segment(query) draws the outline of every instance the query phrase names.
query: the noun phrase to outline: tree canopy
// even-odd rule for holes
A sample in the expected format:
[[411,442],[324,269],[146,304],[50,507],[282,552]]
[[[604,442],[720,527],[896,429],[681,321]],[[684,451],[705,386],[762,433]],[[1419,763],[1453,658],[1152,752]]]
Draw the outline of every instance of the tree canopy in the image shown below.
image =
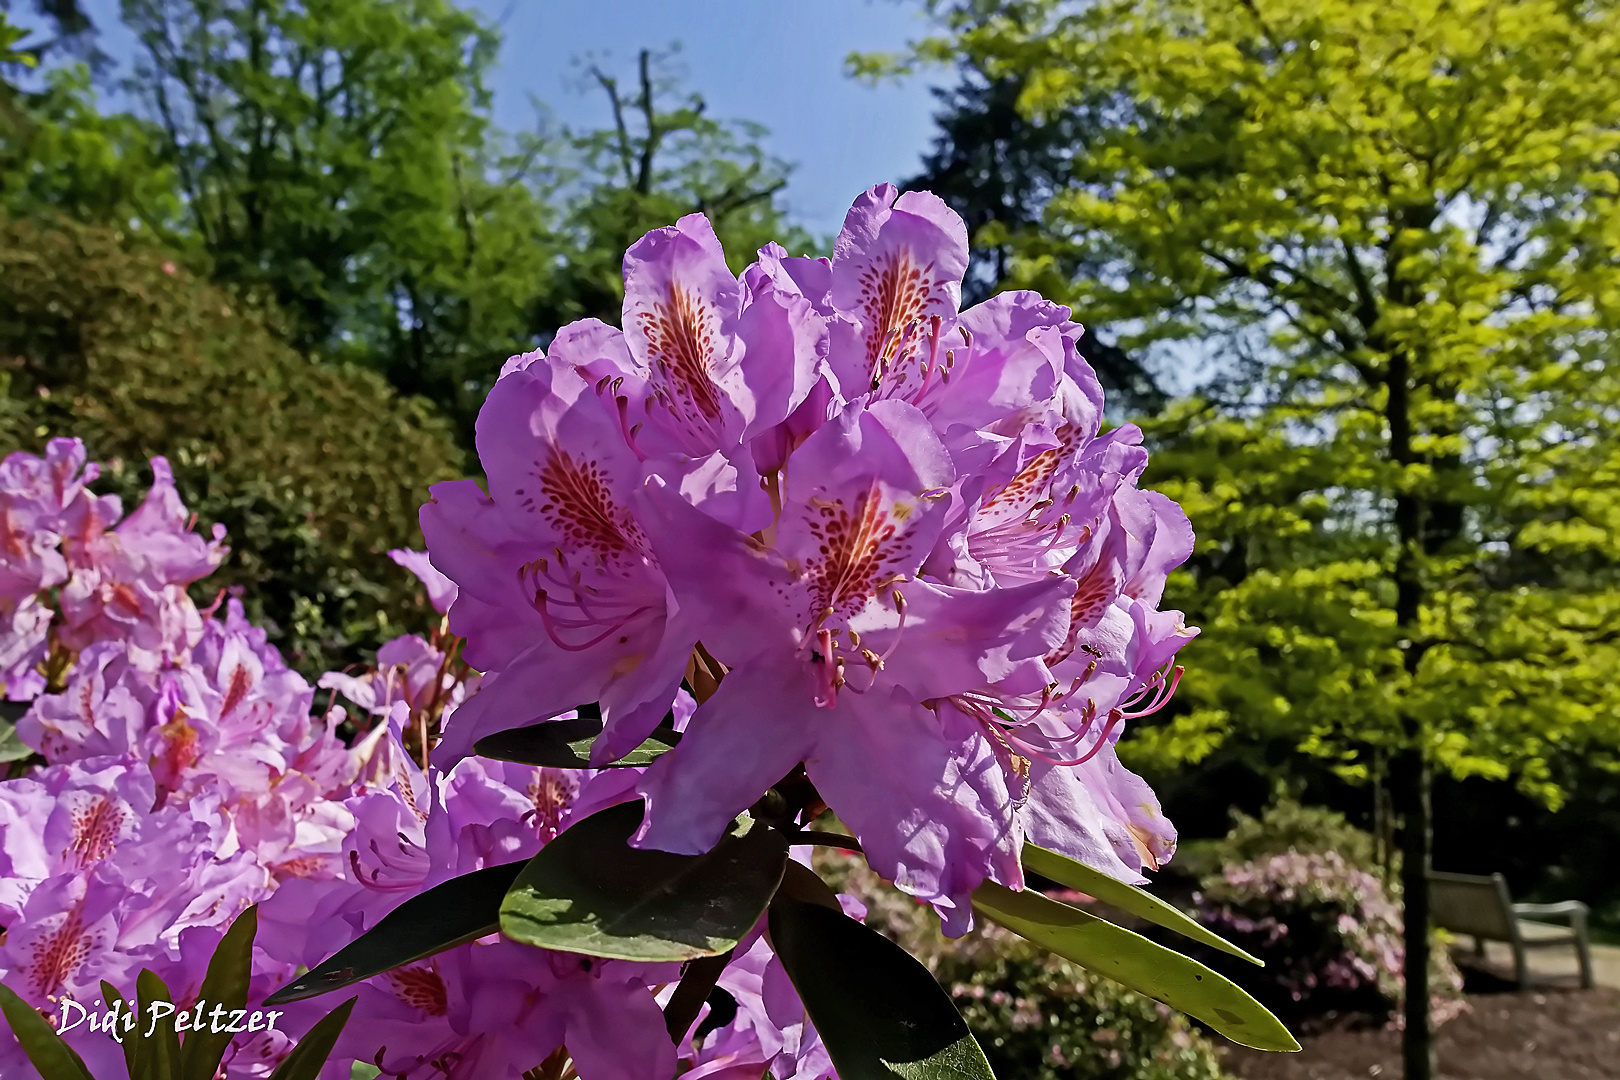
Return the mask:
[[[964,304],[984,301],[1007,286],[1015,254],[1039,235],[1048,201],[1067,186],[1075,150],[1089,137],[1090,120],[1083,108],[1064,108],[1036,121],[1018,109],[1025,82],[1017,73],[989,75],[966,54],[955,59],[956,84],[935,89],[937,132],[932,150],[924,158],[922,172],[905,182],[906,189],[931,191],[944,199],[964,220],[971,233],[970,263],[963,287]],[[1097,371],[1114,410],[1127,413],[1154,412],[1168,399],[1141,359],[1093,332],[1082,337],[1078,348]],[[1074,263],[1063,268],[1070,277],[1086,273],[1087,268]]]
[[[1008,279],[1072,302],[1082,320],[1115,330],[1123,347],[1204,368],[1203,391],[1153,423],[1156,486],[1188,507],[1200,545],[1178,595],[1205,634],[1191,650],[1183,710],[1137,745],[1175,760],[1195,759],[1231,737],[1283,736],[1357,776],[1391,761],[1406,811],[1407,903],[1422,938],[1428,772],[1509,777],[1555,803],[1557,761],[1616,746],[1617,692],[1610,673],[1620,659],[1620,460],[1611,435],[1620,407],[1615,351],[1619,300],[1620,11],[1610,2],[1435,0],[1393,7],[1370,0],[1138,0],[1078,5],[1036,1],[934,7],[944,30],[909,59],[968,57],[990,76],[1021,79],[1020,110],[1034,122],[1083,109],[1092,125],[1035,231],[1015,237]],[[1426,1075],[1415,1042],[1408,1075]],[[1409,956],[1420,963],[1424,944],[1409,935]]]
[[695,212],[708,215],[736,272],[748,264],[761,246],[774,240],[787,243],[800,255],[814,246],[807,232],[788,226],[776,197],[787,184],[788,165],[766,154],[759,144],[766,131],[757,124],[713,119],[701,94],[685,92],[668,72],[675,50],[658,53],[640,50],[631,87],[624,86],[619,73],[594,63],[585,70],[590,84],[606,96],[614,121],[610,128],[562,132],[557,195],[567,208],[562,221],[563,265],[553,289],[539,302],[536,325],[551,329],[578,318],[595,317],[616,324],[622,307],[622,252],[648,231]]
[[340,666],[379,642],[414,590],[384,550],[411,542],[428,482],[460,473],[478,407],[505,358],[543,343],[561,322],[591,314],[618,322],[619,261],[628,242],[691,211],[710,212],[731,252],[745,261],[755,248],[782,230],[778,198],[787,168],[758,149],[759,128],[716,120],[668,74],[668,56],[643,53],[629,90],[609,68],[591,68],[588,92],[608,94],[618,121],[606,131],[539,130],[511,138],[492,128],[485,77],[498,38],[478,17],[443,0],[298,4],[236,0],[124,0],[121,16],[138,41],[132,113],[106,108],[85,57],[95,32],[74,3],[61,4],[45,67],[0,103],[0,211],[5,240],[1,355],[8,380],[0,410],[10,448],[35,448],[46,436],[81,434],[124,492],[137,491],[143,459],[158,452],[173,459],[183,494],[205,519],[226,522],[234,552],[224,576],[249,590],[307,671]]

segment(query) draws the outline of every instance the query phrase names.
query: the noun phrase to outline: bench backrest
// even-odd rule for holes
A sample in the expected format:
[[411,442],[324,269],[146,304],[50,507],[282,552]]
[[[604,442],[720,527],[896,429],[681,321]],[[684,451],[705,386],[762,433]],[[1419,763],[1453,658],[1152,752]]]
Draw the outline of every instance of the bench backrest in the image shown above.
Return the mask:
[[1509,941],[1514,939],[1516,929],[1510,894],[1502,874],[1494,874],[1488,877],[1434,872],[1429,875],[1433,921],[1436,926],[1455,933],[1474,935],[1494,940]]

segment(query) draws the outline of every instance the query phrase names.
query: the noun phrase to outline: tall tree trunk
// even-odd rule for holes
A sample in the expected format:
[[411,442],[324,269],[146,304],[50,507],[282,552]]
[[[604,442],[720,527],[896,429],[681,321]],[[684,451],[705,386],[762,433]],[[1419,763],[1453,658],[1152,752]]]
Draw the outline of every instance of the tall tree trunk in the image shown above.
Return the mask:
[[1405,1026],[1402,1043],[1405,1080],[1429,1080],[1436,1072],[1429,988],[1430,947],[1429,926],[1431,913],[1428,874],[1431,863],[1432,818],[1431,813],[1431,772],[1422,747],[1409,748],[1399,771],[1405,812],[1402,836],[1402,871],[1404,934]]
[[[1430,904],[1428,876],[1432,832],[1430,775],[1424,719],[1405,702],[1400,720],[1404,745],[1396,761],[1401,789],[1404,946],[1405,1026],[1402,1043],[1405,1080],[1433,1080],[1435,1067],[1432,1032],[1429,1015],[1429,938]],[[1387,357],[1385,375],[1389,459],[1403,470],[1395,492],[1393,522],[1398,546],[1394,565],[1395,616],[1406,675],[1416,679],[1425,647],[1419,638],[1425,589],[1420,560],[1432,551],[1425,530],[1431,508],[1424,497],[1412,491],[1409,467],[1420,463],[1413,439],[1413,394],[1419,381],[1431,386],[1432,374],[1421,370],[1411,342],[1387,339],[1380,320],[1369,328],[1369,344]],[[1389,305],[1394,310],[1411,310],[1421,297],[1400,271],[1409,235],[1428,231],[1437,216],[1432,205],[1406,207],[1394,217],[1398,225],[1388,243],[1385,262]]]

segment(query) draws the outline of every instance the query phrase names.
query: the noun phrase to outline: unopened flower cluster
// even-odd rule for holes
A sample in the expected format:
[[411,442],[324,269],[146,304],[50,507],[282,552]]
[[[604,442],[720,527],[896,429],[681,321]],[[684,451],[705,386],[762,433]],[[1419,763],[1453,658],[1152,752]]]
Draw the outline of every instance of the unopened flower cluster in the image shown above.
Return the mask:
[[1027,838],[1134,884],[1173,853],[1175,835],[1146,784],[1121,766],[1113,749],[1125,722],[1158,709],[1175,689],[1175,652],[1193,636],[1178,612],[1158,610],[1167,572],[1192,552],[1191,526],[1172,501],[1136,486],[1148,458],[1131,424],[1104,432],[1102,388],[1077,347],[1083,331],[1065,308],[1023,291],[958,310],[968,250],[964,223],[935,196],[879,185],[852,206],[830,259],[793,258],[773,244],[735,275],[708,221],[698,214],[647,235],[625,254],[622,330],[591,319],[563,327],[548,350],[512,358],[482,408],[475,435],[489,490],[470,480],[438,484],[421,518],[432,563],[460,589],[448,617],[485,687],[452,718],[438,752],[449,767],[485,736],[599,701],[607,728],[595,748],[599,765],[633,749],[666,714],[681,682],[706,688],[681,744],[650,767],[636,788],[648,805],[638,844],[688,854],[710,849],[736,815],[801,765],[818,795],[857,836],[873,869],[937,909],[952,934],[971,926],[970,892],[986,879],[1021,888],[1020,848]]
[[[477,677],[451,661],[448,635],[400,637],[382,648],[374,671],[326,674],[319,682],[357,707],[317,709],[315,688],[290,668],[232,598],[200,611],[187,592],[226,556],[221,534],[197,536],[161,458],[144,504],[125,518],[117,499],[89,490],[97,474],[77,440],[57,439],[41,458],[17,452],[0,464],[0,614],[9,620],[0,638],[8,698],[25,706],[14,735],[43,760],[0,786],[0,980],[60,1025],[97,1080],[127,1075],[121,1045],[98,1021],[112,1012],[99,987],[104,978],[133,999],[135,974],[148,967],[165,980],[177,1008],[211,1014],[199,994],[206,964],[225,929],[250,904],[261,905],[249,1005],[369,929],[398,903],[449,877],[531,855],[575,818],[634,795],[635,770],[565,772],[470,760],[449,771],[419,768],[407,748],[407,732],[437,724],[477,689]],[[675,1046],[666,1032],[658,997],[679,974],[672,966],[591,963],[495,938],[465,945],[359,985],[359,1000],[323,1075],[347,1080],[357,1059],[392,1077],[516,1078],[563,1048],[583,1075],[665,1080],[684,1066],[697,1078],[733,1066],[816,1080],[830,1072],[819,1042],[763,941],[747,942],[722,984],[738,1003],[737,1016]],[[237,1035],[226,1054],[228,1080],[267,1076],[305,1029],[335,1003],[316,998],[278,1011],[272,1029]],[[396,559],[420,575],[441,612],[455,589],[416,552],[396,552]],[[0,1077],[34,1075],[10,1030],[0,1030]],[[363,733],[349,745],[338,730],[350,718]]]

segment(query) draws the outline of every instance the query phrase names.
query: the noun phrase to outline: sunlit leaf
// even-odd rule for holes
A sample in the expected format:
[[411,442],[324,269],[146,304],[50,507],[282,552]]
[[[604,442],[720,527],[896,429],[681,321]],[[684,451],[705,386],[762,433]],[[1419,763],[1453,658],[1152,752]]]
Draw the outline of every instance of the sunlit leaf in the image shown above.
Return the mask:
[[788,849],[782,834],[747,818],[735,823],[715,849],[698,856],[631,848],[627,842],[641,824],[642,804],[628,803],[609,808],[569,827],[535,856],[523,870],[501,906],[500,923],[504,934],[527,944],[598,957],[646,961],[681,961],[722,953],[734,947],[762,915],[784,873]]
[[21,740],[13,723],[0,720],[0,763],[22,760],[27,758],[34,753],[33,749]]
[[1199,924],[1180,910],[1138,887],[1121,882],[1099,871],[1060,854],[1027,842],[1023,847],[1022,861],[1025,868],[1058,883],[1086,894],[1145,920],[1254,964],[1264,966],[1262,961]]
[[1197,1018],[1236,1043],[1263,1050],[1297,1051],[1300,1045],[1272,1014],[1229,979],[1193,960],[1116,925],[1031,890],[1015,892],[988,881],[973,892],[973,907],[986,917],[1065,958]]

